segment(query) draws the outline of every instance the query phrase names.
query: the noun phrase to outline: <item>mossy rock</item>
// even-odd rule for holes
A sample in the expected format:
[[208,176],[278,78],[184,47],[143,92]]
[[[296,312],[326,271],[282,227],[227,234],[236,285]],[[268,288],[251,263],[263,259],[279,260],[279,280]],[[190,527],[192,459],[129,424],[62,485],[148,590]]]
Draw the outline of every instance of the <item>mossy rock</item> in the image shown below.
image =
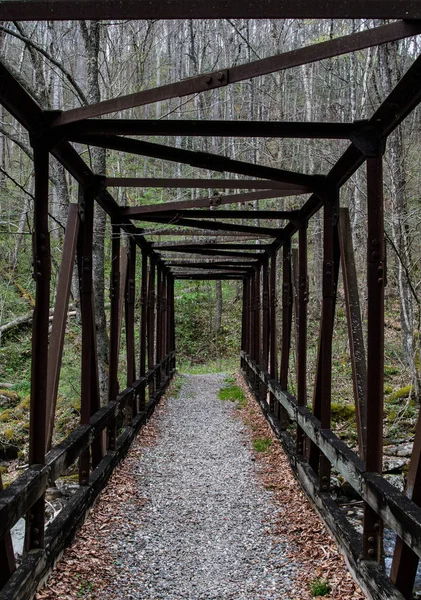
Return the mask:
[[354,404],[346,405],[332,402],[331,407],[331,413],[333,421],[342,421],[344,420],[349,421],[355,419],[356,410]]
[[13,418],[12,412],[10,410],[6,410],[0,414],[0,423],[6,423],[12,420]]
[[408,385],[401,388],[397,390],[390,394],[385,398],[386,402],[393,402],[396,400],[402,399],[403,398],[407,398],[412,394],[413,390],[412,386]]
[[20,402],[21,398],[16,392],[5,389],[0,389],[0,408],[8,408],[15,407]]
[[30,409],[30,395],[27,395],[20,403],[17,408],[19,408],[25,410],[25,411]]

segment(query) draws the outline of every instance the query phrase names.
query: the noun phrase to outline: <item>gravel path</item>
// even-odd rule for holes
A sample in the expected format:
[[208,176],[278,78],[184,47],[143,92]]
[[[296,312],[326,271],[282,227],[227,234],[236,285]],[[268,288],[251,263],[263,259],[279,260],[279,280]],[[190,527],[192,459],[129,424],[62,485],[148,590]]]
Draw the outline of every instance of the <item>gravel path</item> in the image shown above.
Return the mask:
[[236,416],[233,403],[220,401],[217,394],[225,379],[219,375],[183,376],[183,384],[177,398],[168,398],[167,409],[158,416],[158,439],[155,445],[145,448],[135,473],[145,504],[141,509],[128,506],[118,538],[110,542],[110,550],[118,566],[117,578],[104,596],[118,599],[167,600],[195,599],[275,600],[296,598],[293,582],[300,566],[287,559],[288,549],[285,540],[274,532],[276,512],[271,502],[271,493],[264,488],[257,474],[257,469],[250,450],[250,442],[244,426]]

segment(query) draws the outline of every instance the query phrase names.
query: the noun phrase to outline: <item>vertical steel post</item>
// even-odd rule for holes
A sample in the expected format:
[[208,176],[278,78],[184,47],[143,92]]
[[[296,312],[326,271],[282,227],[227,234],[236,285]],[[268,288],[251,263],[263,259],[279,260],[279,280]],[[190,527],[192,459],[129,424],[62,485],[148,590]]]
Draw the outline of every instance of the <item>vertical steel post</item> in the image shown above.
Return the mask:
[[[154,368],[155,351],[155,262],[152,258],[149,272],[148,295],[148,369],[150,370]],[[149,388],[150,395],[153,394],[155,390],[154,380],[151,380]]]
[[[411,599],[419,562],[419,556],[404,543],[402,539],[398,536],[396,542],[391,569],[390,576],[391,580],[396,586],[405,598]],[[406,481],[405,494],[416,504],[421,507],[421,410],[419,411],[410,465]]]
[[365,456],[366,428],[366,394],[367,373],[366,358],[359,295],[357,275],[352,238],[349,208],[340,208],[340,233],[339,237],[342,274],[347,319],[350,354],[353,379],[354,398],[356,410],[358,439],[360,457],[364,460]]
[[[269,326],[270,348],[269,361],[270,359],[269,370],[271,379],[278,381],[277,352],[277,340],[276,307],[276,286],[277,264],[277,256],[276,252],[272,252],[270,259],[270,270],[269,293]],[[279,403],[276,401],[274,395],[270,393],[269,398],[270,409],[279,419]]]
[[[142,248],[142,260],[141,283],[141,313],[140,336],[139,370],[139,377],[141,378],[145,376],[146,372],[146,358],[147,348],[146,344],[147,330],[147,288],[148,266],[148,256],[146,250]],[[145,398],[146,386],[141,386],[139,402],[141,411],[145,407]]]
[[[111,270],[110,279],[110,300],[111,304],[110,313],[109,368],[109,378],[108,401],[115,401],[119,391],[118,375],[119,351],[119,320],[120,280],[120,227],[113,223],[112,228]],[[116,442],[117,430],[117,424],[115,419],[108,429],[108,444],[110,449],[114,451]]]
[[[337,263],[339,262],[338,256],[336,262],[334,253],[335,235],[337,241],[337,226],[339,215],[339,189],[336,187],[328,192],[328,196],[324,204],[323,260],[322,305],[321,358],[320,364],[321,370],[320,420],[322,429],[331,429],[331,401],[332,379],[332,348],[335,304],[337,284],[335,275],[338,271]],[[330,475],[331,467],[330,463],[323,453],[319,454],[319,483],[321,491],[328,491],[330,486]]]
[[[254,336],[254,351],[256,364],[261,365],[261,267],[260,265],[256,267],[255,286],[255,304],[254,319],[255,323]],[[254,386],[255,394],[260,398],[260,379],[256,374],[254,382]]]
[[[38,142],[33,144],[34,152],[35,186],[34,211],[33,254],[34,277],[36,284],[35,306],[33,317],[32,340],[31,387],[30,412],[29,459],[29,465],[45,463],[46,435],[47,381],[49,314],[51,269],[50,238],[48,224],[49,153],[46,147]],[[44,544],[44,526],[45,498],[43,494],[32,507],[27,516],[25,546],[27,550],[42,548]]]
[[269,268],[268,261],[263,262],[262,275],[262,345],[262,351],[261,366],[266,371],[268,370],[269,358],[269,331],[270,325],[269,318],[270,320],[269,309]]
[[[135,323],[135,288],[136,266],[136,245],[133,238],[129,238],[128,242],[127,253],[128,258],[125,291],[125,315],[126,337],[127,374],[127,386],[131,386],[136,378],[135,351],[135,335],[134,331]],[[131,400],[131,414],[128,413],[128,423],[137,413],[137,399],[134,395]]]
[[[302,406],[307,406],[307,383],[306,379],[307,373],[307,314],[308,292],[307,252],[307,222],[300,226],[299,231],[299,268],[298,277],[299,281],[298,298],[298,345],[297,352],[298,356],[297,365],[297,405]],[[304,453],[304,434],[301,428],[297,426],[297,453],[303,455]]]
[[[156,353],[155,364],[159,364],[162,358],[162,323],[163,289],[163,275],[162,268],[158,263],[157,270],[157,284],[156,307]],[[159,368],[156,374],[156,388],[158,389],[161,384],[161,373]]]
[[[290,357],[292,322],[292,268],[291,245],[291,238],[289,238],[283,243],[282,270],[282,331],[281,354],[280,377],[280,385],[282,390],[288,391],[288,378]],[[288,416],[286,410],[280,405],[279,419],[282,429],[286,429],[288,425]]]
[[[78,258],[81,314],[82,334],[81,394],[81,424],[89,424],[91,413],[92,392],[94,375],[93,366],[95,355],[93,348],[93,331],[95,326],[92,307],[93,303],[92,293],[93,289],[92,256],[94,207],[93,201],[86,189],[79,185],[79,205],[80,223],[78,246]],[[90,465],[90,450],[88,449],[81,454],[79,461],[79,485],[87,485],[89,477]]]
[[[382,159],[382,152],[378,152],[377,156],[367,157],[367,194],[368,216],[367,265],[368,303],[367,358],[367,407],[366,466],[367,471],[372,472],[382,473],[383,410],[384,346],[384,287],[385,283],[384,260],[383,170]],[[383,553],[383,526],[381,518],[366,503],[364,512],[363,537],[363,546],[364,558],[381,562]]]

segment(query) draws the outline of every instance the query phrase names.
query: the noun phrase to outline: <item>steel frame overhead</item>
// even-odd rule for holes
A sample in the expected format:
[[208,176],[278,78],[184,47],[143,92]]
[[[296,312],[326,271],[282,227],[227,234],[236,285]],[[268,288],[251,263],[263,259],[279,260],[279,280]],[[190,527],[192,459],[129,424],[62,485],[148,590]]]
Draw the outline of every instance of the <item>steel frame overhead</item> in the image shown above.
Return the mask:
[[[382,479],[383,368],[385,271],[382,178],[382,158],[387,137],[421,101],[421,56],[417,59],[369,121],[358,123],[260,123],[188,121],[100,120],[96,117],[172,98],[215,89],[237,82],[421,33],[421,3],[417,0],[315,0],[240,2],[102,0],[0,0],[0,20],[170,18],[389,18],[404,20],[239,66],[200,75],[187,80],[60,113],[43,110],[4,65],[0,62],[0,102],[31,135],[35,172],[34,229],[34,273],[36,288],[33,335],[29,469],[0,495],[0,557],[3,564],[0,599],[17,600],[31,597],[131,442],[161,396],[175,369],[174,279],[231,280],[243,282],[241,365],[251,388],[276,434],[283,442],[301,484],[333,534],[359,584],[370,598],[399,600],[410,597],[421,550],[421,418],[417,428],[406,496]],[[348,321],[359,320],[348,297],[356,292],[346,210],[340,209],[340,188],[364,162],[367,170],[368,220],[368,324],[367,361],[354,359],[364,349],[355,327],[349,327],[360,453],[353,452],[331,432],[332,341],[339,262],[343,272]],[[256,136],[348,139],[351,143],[327,175],[298,173],[125,137],[130,136]],[[78,263],[82,312],[81,425],[58,449],[50,447],[74,257]],[[93,208],[96,201],[106,212],[112,223],[111,310],[109,364],[109,405],[100,409],[96,359],[95,316],[92,299],[92,258]],[[208,170],[244,175],[250,179],[181,179],[112,178],[95,175],[72,146],[73,142],[186,164]],[[70,206],[52,332],[48,340],[51,262],[49,244],[48,195],[50,154],[56,158],[79,183],[79,203]],[[307,380],[308,222],[319,210],[323,210],[323,290],[318,359],[312,411],[307,409]],[[119,187],[245,189],[251,192],[138,207],[120,207],[107,188]],[[78,459],[79,463],[80,501],[62,513],[59,521],[44,531],[45,488]],[[330,496],[330,472],[333,465],[364,500],[364,532],[360,537]],[[219,210],[218,206],[301,194],[310,195],[298,211]],[[149,242],[133,221],[165,224],[168,235],[203,236],[207,239],[168,244]],[[15,569],[9,530],[23,515],[27,517],[26,554],[19,569]],[[381,567],[383,522],[399,535],[390,580]],[[297,397],[288,394],[293,306],[297,317]],[[124,314],[126,332],[127,388],[119,394],[117,377],[120,333]],[[282,331],[279,364],[276,334],[276,270],[282,270]],[[136,295],[141,299],[140,348],[136,361],[134,307]],[[121,232],[128,234],[127,259],[120,261]],[[136,259],[141,258],[141,286],[136,292]],[[117,439],[117,422],[122,414],[127,427]],[[295,425],[294,438],[285,430],[291,420]],[[241,224],[237,220],[258,219],[258,224]],[[295,259],[297,288],[294,295],[293,267]],[[208,242],[211,237],[224,236],[224,242]],[[298,252],[291,251],[296,235]],[[258,238],[263,244],[248,243]]]

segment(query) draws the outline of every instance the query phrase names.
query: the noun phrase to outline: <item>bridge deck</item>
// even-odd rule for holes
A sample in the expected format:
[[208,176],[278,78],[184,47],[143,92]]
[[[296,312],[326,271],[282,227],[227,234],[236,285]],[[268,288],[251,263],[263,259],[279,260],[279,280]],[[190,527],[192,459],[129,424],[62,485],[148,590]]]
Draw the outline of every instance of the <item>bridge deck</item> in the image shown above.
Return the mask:
[[[252,398],[240,411],[236,405],[218,400],[218,391],[224,383],[224,375],[213,375],[185,376],[180,392],[169,397],[142,434],[116,478],[110,485],[95,511],[41,594],[41,598],[76,597],[78,593],[90,591],[92,597],[181,600],[185,598],[206,599],[260,599],[311,598],[310,583],[319,575],[330,580],[334,597],[362,599],[336,548],[307,501],[303,506],[303,497],[289,467],[288,462]],[[252,437],[272,438],[271,451],[258,453],[252,451]],[[76,573],[73,567],[76,557],[84,557]],[[278,471],[271,474],[270,454]]]

